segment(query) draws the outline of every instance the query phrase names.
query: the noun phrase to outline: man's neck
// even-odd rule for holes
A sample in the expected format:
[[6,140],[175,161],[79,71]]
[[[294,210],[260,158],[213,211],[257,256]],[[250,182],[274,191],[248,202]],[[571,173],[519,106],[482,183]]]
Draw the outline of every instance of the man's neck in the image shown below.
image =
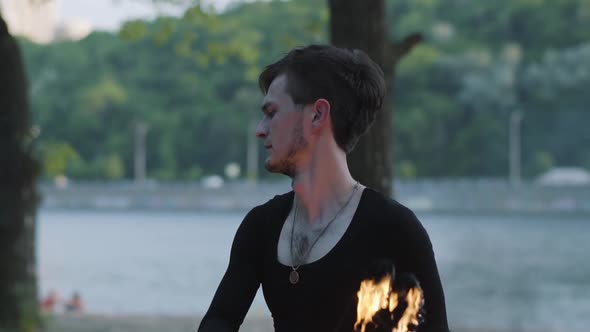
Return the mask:
[[295,193],[297,203],[298,215],[311,224],[323,223],[327,222],[339,212],[350,198],[356,182],[352,177],[349,171],[346,161],[346,155],[342,154],[333,154],[325,153],[319,158],[313,158],[311,162],[303,169],[298,171],[292,180],[292,187]]

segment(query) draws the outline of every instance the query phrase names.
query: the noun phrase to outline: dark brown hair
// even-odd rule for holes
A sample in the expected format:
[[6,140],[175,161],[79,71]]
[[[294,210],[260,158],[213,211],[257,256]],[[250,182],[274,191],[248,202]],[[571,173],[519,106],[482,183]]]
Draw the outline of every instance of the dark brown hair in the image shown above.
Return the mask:
[[377,64],[370,59],[363,51],[356,49],[348,49],[325,45],[312,45],[294,49],[281,59],[274,63],[267,66],[259,77],[259,85],[262,92],[266,94],[273,80],[279,75],[286,74],[287,78],[287,90],[295,104],[310,104],[321,98],[327,99],[331,106],[331,121],[336,142],[347,154],[352,150],[360,138],[369,128],[375,119],[376,113],[381,107],[386,90],[383,73]]

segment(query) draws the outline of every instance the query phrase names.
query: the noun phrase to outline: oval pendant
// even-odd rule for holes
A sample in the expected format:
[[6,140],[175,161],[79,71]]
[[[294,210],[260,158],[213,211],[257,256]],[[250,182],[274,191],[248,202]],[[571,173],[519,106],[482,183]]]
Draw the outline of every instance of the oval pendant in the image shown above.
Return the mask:
[[298,283],[299,279],[299,274],[296,270],[292,270],[289,275],[289,279],[290,283],[294,285]]

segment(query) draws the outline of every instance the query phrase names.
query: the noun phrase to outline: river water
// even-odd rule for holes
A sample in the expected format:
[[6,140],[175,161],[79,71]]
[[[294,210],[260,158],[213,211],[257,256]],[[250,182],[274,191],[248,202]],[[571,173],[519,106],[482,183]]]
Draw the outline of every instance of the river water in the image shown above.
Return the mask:
[[[150,314],[199,315],[205,312],[227,265],[230,246],[235,231],[246,212],[102,211],[66,210],[40,210],[38,218],[38,257],[41,295],[54,288],[63,299],[69,297],[73,291],[80,291],[88,312],[111,314]],[[417,214],[429,233],[434,247],[445,292],[450,325],[476,329],[487,328],[502,330],[588,332],[590,327],[590,216],[490,215]],[[269,315],[262,298],[259,293],[250,311],[249,315]]]

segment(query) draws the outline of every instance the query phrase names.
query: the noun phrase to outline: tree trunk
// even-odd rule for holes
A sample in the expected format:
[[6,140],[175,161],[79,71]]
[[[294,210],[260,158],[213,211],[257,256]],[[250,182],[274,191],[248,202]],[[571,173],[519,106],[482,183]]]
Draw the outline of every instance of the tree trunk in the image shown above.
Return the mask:
[[26,80],[20,51],[16,42],[9,34],[4,21],[0,15],[0,191],[0,332],[22,332],[37,331],[39,326],[35,249],[35,214],[38,198],[35,184],[38,171],[38,163],[31,157],[31,132],[29,126]]
[[416,34],[408,37],[401,43],[393,43],[389,41],[384,0],[329,0],[330,18],[330,35],[332,44],[339,47],[350,47],[363,50],[381,67],[384,73],[388,93],[372,127],[359,141],[356,147],[348,156],[348,162],[352,175],[362,183],[389,196],[392,195],[393,164],[392,157],[392,115],[390,97],[394,75],[394,68],[398,61],[402,57],[420,40],[420,36]]

